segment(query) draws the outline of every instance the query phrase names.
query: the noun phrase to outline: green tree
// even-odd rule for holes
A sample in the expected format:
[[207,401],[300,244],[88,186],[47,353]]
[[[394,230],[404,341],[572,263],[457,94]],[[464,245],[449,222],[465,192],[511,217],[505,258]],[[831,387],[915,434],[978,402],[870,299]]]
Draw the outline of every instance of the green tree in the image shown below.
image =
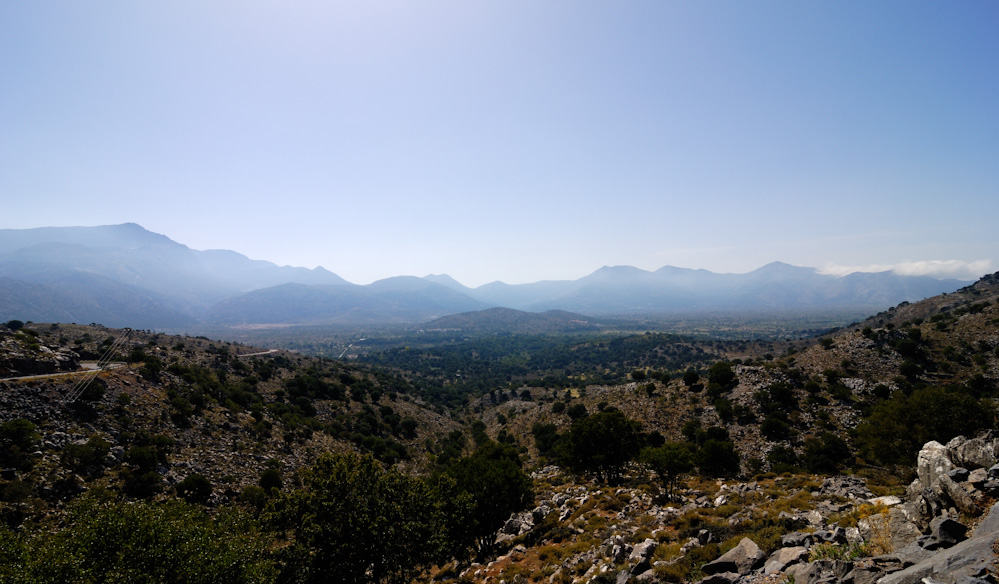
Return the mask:
[[274,490],[281,490],[283,487],[283,482],[280,469],[274,468],[269,468],[262,471],[258,484],[265,492],[269,493]]
[[788,440],[792,435],[792,428],[782,419],[772,414],[765,419],[760,426],[760,431],[763,436],[772,441],[781,441]]
[[274,581],[274,572],[266,552],[266,543],[249,519],[239,514],[225,513],[213,519],[194,507],[178,501],[163,504],[107,502],[87,497],[73,505],[67,526],[56,533],[39,533],[25,543],[17,577],[8,582],[41,584],[89,584],[99,582],[122,582],[175,584],[266,584]]
[[568,407],[566,411],[567,415],[573,420],[578,420],[586,417],[588,414],[587,410],[584,404],[580,403],[576,403]]
[[464,527],[452,531],[464,546],[472,546],[481,557],[492,549],[493,535],[514,512],[524,508],[533,498],[531,479],[523,472],[517,450],[512,446],[489,442],[479,446],[472,455],[458,460],[447,469],[446,474],[454,480],[457,491],[467,497],[469,506],[465,515],[456,518]]
[[802,457],[802,461],[809,472],[819,474],[834,474],[849,460],[851,453],[846,441],[827,431],[818,438],[807,438],[804,443],[804,453]]
[[121,472],[121,476],[124,480],[125,492],[131,496],[139,498],[148,498],[162,491],[162,476],[157,472],[161,459],[161,454],[154,446],[134,446],[126,453],[125,460],[129,467]]
[[561,437],[555,424],[536,422],[532,427],[532,434],[534,438],[535,445],[540,455],[545,456],[550,456],[554,451]]
[[710,367],[708,375],[708,382],[722,387],[728,389],[733,385],[736,380],[736,375],[732,368],[730,363],[722,361],[714,364]]
[[569,467],[578,472],[595,474],[598,481],[613,483],[617,482],[625,465],[637,456],[641,443],[641,423],[627,418],[618,410],[597,413],[578,420],[573,423],[566,438],[563,460]]
[[863,457],[889,465],[912,464],[921,446],[932,439],[943,443],[960,434],[972,434],[992,426],[996,413],[995,403],[989,400],[979,400],[961,389],[951,389],[936,387],[927,387],[915,390],[909,397],[902,392],[894,392],[891,397],[876,404],[868,418],[858,425],[856,443]]
[[792,473],[800,471],[798,458],[794,450],[790,446],[784,445],[777,445],[771,449],[766,458],[771,470],[776,473]]
[[442,561],[444,550],[448,549],[443,514],[431,488],[423,481],[383,467],[372,456],[324,454],[302,474],[303,487],[276,500],[270,519],[274,525],[293,532],[292,544],[284,550],[280,581],[291,583],[316,583],[339,582],[346,584],[378,583],[395,584],[408,583],[427,567]]
[[30,470],[33,465],[33,452],[37,449],[41,436],[37,433],[35,424],[23,418],[18,418],[0,424],[0,466],[16,468],[20,470]]
[[695,459],[698,468],[702,474],[714,477],[732,476],[738,473],[740,468],[740,458],[731,441],[716,440],[712,439],[706,441],[697,452]]
[[695,468],[691,450],[687,444],[672,442],[668,442],[660,446],[646,448],[641,451],[640,460],[653,472],[659,477],[667,501],[673,501],[677,499],[677,491],[683,477]]

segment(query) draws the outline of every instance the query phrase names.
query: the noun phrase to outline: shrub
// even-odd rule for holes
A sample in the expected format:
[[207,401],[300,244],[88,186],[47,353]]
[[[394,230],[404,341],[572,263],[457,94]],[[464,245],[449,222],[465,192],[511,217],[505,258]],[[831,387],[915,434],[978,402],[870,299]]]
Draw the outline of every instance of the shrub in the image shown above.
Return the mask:
[[177,486],[176,489],[178,494],[189,503],[193,503],[202,504],[207,502],[212,493],[213,488],[209,478],[197,473],[186,476]]

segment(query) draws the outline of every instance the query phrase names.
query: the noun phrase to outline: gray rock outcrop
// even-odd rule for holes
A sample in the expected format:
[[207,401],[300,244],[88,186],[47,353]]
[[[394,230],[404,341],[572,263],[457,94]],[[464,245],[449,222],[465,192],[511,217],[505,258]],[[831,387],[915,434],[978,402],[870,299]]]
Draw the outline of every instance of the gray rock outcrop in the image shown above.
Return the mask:
[[736,546],[717,559],[702,566],[702,572],[708,575],[724,573],[728,572],[743,575],[763,565],[766,556],[755,542],[747,538],[743,538]]

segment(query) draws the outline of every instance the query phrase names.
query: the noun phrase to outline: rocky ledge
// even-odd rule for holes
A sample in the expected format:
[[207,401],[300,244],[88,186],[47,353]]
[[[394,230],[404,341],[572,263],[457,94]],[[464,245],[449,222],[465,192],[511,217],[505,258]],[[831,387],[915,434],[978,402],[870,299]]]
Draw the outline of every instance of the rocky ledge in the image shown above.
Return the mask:
[[[926,443],[918,455],[918,476],[901,496],[875,496],[860,477],[836,476],[802,487],[802,477],[782,477],[744,483],[718,482],[711,491],[687,489],[681,502],[661,505],[643,489],[596,489],[567,482],[541,493],[534,510],[513,515],[497,536],[497,544],[508,551],[487,564],[474,564],[460,575],[467,580],[480,583],[547,582],[551,584],[674,582],[693,580],[705,584],[954,584],[999,583],[996,552],[999,536],[999,476],[999,436],[991,433],[972,439],[957,437],[945,445],[935,442]],[[752,523],[762,516],[770,517],[768,525],[793,527],[768,539],[769,554],[748,536],[732,544],[741,523]],[[692,558],[707,556],[711,546],[722,546],[730,549],[706,563]],[[557,469],[547,468],[535,473],[536,482],[559,475]],[[713,526],[697,518],[717,518]],[[773,511],[782,500],[787,511]]]
[[[855,529],[834,528],[830,531],[788,533],[782,539],[783,547],[767,558],[751,540],[745,538],[734,548],[716,560],[703,566],[703,584],[749,584],[767,581],[790,582],[797,584],[961,584],[996,583],[999,539],[999,503],[990,504],[999,494],[999,439],[991,433],[977,438],[956,437],[944,446],[936,441],[925,444],[918,456],[917,479],[908,487],[905,499],[894,497],[870,498],[866,503],[885,508],[861,520]],[[820,541],[850,545],[873,544],[893,551],[875,556],[855,559],[823,558],[807,561],[816,555],[813,548]],[[839,479],[844,494],[851,499],[863,494],[859,479]]]

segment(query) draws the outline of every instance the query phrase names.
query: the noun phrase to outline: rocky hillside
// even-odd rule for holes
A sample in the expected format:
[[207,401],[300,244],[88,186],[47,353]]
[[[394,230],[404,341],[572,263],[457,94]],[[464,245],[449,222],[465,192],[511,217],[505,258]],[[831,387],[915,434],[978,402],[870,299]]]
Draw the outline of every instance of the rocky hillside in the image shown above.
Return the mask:
[[[670,441],[689,442],[692,419],[698,428],[722,428],[740,455],[739,478],[690,478],[680,501],[663,506],[654,475],[637,466],[618,487],[585,482],[549,467],[535,475],[542,494],[534,511],[515,517],[500,537],[513,545],[505,556],[463,574],[475,582],[683,582],[878,582],[958,581],[963,576],[994,582],[995,517],[982,521],[997,493],[996,441],[991,433],[972,441],[955,435],[994,426],[996,384],[999,374],[999,279],[994,275],[958,292],[895,308],[812,342],[791,347],[782,355],[734,354],[727,377],[713,369],[686,376],[639,371],[633,384],[568,391],[537,389],[481,398],[475,405],[491,436],[503,439],[528,436],[541,425],[552,424],[561,433],[570,432],[576,415],[617,409]],[[846,445],[832,471],[852,473],[828,478],[801,471],[825,466],[817,457],[829,435]],[[953,402],[982,398],[970,403],[972,415],[947,422]],[[533,461],[546,462],[536,440],[521,440]],[[975,422],[979,406],[987,420]]]
[[[287,481],[323,451],[363,450],[401,468],[424,469],[435,454],[432,446],[458,427],[455,422],[423,406],[419,397],[408,394],[406,383],[338,363],[200,338],[178,337],[91,326],[30,324],[14,332],[0,327],[0,421],[7,429],[4,440],[11,441],[18,423],[28,425],[30,451],[4,457],[6,502],[15,504],[18,518],[88,489],[102,487],[142,496],[171,493],[190,475],[204,476],[212,487],[208,504],[221,505],[235,500],[249,486],[255,486],[269,469]],[[82,364],[96,361],[111,349],[112,368],[96,376],[84,390],[87,372],[66,373]],[[151,448],[156,460],[147,463],[139,458]],[[137,472],[153,471],[143,479]]]
[[[518,450],[533,481],[534,503],[511,517],[493,539],[489,554],[470,562],[450,562],[425,572],[418,581],[494,583],[677,582],[995,582],[994,547],[999,521],[991,506],[999,494],[999,441],[994,433],[999,362],[999,277],[993,275],[955,293],[900,306],[816,340],[757,355],[754,344],[728,344],[720,351],[728,357],[709,367],[667,371],[635,370],[630,383],[608,386],[498,388],[450,412],[435,404],[404,375],[326,359],[209,340],[90,326],[12,322],[0,329],[0,467],[0,514],[7,526],[58,525],[65,504],[87,490],[146,502],[185,498],[215,513],[235,504],[263,510],[274,490],[298,488],[302,471],[324,452],[362,451],[409,474],[426,474],[487,438]],[[627,454],[618,477],[586,468],[566,453],[589,421],[623,419],[645,447],[663,445],[690,456],[671,488],[648,460]],[[84,367],[104,357],[114,364],[86,386]],[[597,452],[615,437],[593,445]]]
[[957,438],[944,445],[930,441],[918,454],[918,477],[899,496],[874,493],[861,477],[764,476],[755,480],[692,481],[679,503],[657,505],[654,487],[642,483],[614,488],[566,482],[555,468],[543,468],[533,474],[540,494],[534,509],[511,517],[497,537],[506,544],[506,552],[488,562],[470,565],[460,576],[473,582],[644,582],[761,583],[765,582],[844,583],[995,582],[999,561],[995,551],[999,541],[999,504],[992,505],[999,492],[999,440],[993,434],[972,439]]

